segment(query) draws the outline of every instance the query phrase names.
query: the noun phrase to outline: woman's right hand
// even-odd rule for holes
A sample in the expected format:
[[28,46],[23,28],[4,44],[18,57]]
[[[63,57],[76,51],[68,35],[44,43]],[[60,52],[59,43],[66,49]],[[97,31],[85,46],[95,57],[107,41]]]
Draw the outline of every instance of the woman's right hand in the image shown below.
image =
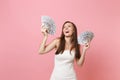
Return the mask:
[[46,27],[42,26],[41,31],[46,38],[48,35],[48,29]]

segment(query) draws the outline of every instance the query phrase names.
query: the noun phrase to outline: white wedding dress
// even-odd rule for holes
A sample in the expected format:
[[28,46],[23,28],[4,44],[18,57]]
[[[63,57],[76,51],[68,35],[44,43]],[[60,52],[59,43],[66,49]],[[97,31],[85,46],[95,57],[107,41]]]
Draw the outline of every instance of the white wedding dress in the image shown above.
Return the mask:
[[70,50],[63,50],[65,51],[61,54],[55,55],[55,63],[54,68],[52,74],[50,78],[50,80],[77,80],[76,74],[74,68],[74,64],[75,52],[73,51],[72,50],[70,55]]

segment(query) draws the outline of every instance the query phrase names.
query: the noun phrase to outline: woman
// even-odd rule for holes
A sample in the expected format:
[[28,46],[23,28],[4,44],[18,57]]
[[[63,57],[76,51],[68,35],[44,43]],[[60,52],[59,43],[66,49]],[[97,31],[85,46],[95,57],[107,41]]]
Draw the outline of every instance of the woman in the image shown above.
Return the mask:
[[73,22],[69,21],[67,21],[63,24],[61,37],[54,39],[50,44],[46,45],[46,43],[48,36],[47,30],[46,28],[42,28],[41,31],[44,35],[44,37],[39,49],[39,54],[42,54],[47,53],[52,50],[54,49],[56,50],[55,55],[55,64],[54,69],[51,76],[50,80],[77,80],[76,74],[73,66],[74,59],[75,59],[78,65],[82,66],[84,62],[86,50],[89,48],[89,43],[88,43],[83,47],[82,52],[81,54],[80,51],[80,45],[78,44],[77,37],[77,30],[76,26]]

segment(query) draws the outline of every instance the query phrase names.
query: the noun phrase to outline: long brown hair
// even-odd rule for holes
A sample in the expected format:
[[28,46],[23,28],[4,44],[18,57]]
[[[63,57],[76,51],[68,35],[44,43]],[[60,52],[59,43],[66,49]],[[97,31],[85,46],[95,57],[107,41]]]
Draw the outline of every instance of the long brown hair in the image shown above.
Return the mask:
[[64,25],[67,23],[71,23],[72,24],[74,28],[74,32],[73,32],[71,41],[72,45],[72,48],[71,46],[70,53],[72,49],[75,48],[75,59],[79,59],[81,56],[80,51],[80,47],[78,43],[77,36],[77,30],[76,26],[73,22],[69,21],[67,21],[63,24],[62,29],[62,33],[60,39],[60,44],[55,54],[57,55],[58,54],[61,52],[62,52],[62,54],[65,49],[65,36],[63,32]]

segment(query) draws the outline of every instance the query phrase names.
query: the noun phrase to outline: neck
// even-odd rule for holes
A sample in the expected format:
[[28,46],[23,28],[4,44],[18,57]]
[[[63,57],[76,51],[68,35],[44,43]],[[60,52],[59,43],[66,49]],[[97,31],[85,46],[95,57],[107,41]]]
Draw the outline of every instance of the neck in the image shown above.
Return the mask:
[[72,46],[71,41],[71,37],[65,37],[65,49],[69,49],[70,50]]
[[70,44],[71,42],[71,37],[65,37],[65,40],[67,44]]

